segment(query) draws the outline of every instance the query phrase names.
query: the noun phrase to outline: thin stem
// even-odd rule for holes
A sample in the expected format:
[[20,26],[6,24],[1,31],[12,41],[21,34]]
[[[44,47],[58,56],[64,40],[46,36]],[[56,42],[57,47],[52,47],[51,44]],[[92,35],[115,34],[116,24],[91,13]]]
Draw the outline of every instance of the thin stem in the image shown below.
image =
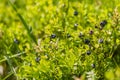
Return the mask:
[[1,80],[6,80],[8,78],[14,73],[12,72],[9,74],[3,79]]
[[116,66],[119,68],[119,66],[114,58],[113,59],[113,60]]
[[[21,55],[26,53],[24,52],[22,53],[16,54],[12,56],[9,57],[9,59],[20,56]],[[5,57],[4,59],[0,60],[0,64],[1,63],[7,60]]]
[[113,40],[113,44],[114,44],[112,48],[110,58],[114,57],[113,56],[117,45],[116,40],[117,39],[116,32],[116,28],[118,25],[118,24],[117,22],[115,28],[113,28],[113,35],[114,39]]
[[15,4],[14,6],[10,0],[8,0],[10,4],[14,10],[17,14],[17,15],[23,24],[25,28],[26,29],[29,36],[34,42],[37,46],[37,42],[35,37],[31,32],[28,25],[25,20],[21,15],[22,14],[19,14],[16,7],[15,8]]

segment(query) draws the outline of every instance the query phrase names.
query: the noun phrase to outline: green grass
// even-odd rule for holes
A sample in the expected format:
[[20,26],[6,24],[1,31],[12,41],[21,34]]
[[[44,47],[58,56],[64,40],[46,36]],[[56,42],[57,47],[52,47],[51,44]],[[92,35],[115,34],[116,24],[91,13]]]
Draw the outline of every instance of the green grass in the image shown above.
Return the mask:
[[[120,51],[119,53],[120,45],[120,0],[110,0],[112,1],[106,0],[49,0],[51,1],[45,0],[1,0],[0,3],[0,45],[0,62],[2,66],[4,62],[8,66],[5,67],[6,75],[2,76],[0,79],[7,80],[11,80],[16,77],[17,80],[73,80],[80,77],[83,80],[91,79],[94,80],[120,80]],[[76,15],[74,15],[74,11],[77,11]]]

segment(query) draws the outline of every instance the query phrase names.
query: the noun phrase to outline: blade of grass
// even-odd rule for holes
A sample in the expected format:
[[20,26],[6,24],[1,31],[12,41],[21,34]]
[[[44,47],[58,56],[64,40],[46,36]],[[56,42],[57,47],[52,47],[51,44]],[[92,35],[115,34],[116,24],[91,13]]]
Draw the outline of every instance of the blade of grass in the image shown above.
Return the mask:
[[13,67],[9,57],[8,56],[4,56],[5,58],[6,59],[11,71],[12,72],[16,74],[15,69]]
[[15,68],[14,68],[10,59],[8,56],[4,56],[5,60],[6,59],[11,71],[11,74],[15,74],[13,75],[17,76]]
[[10,77],[13,73],[12,71],[11,73],[10,73],[3,79],[1,80],[5,80]]
[[[25,53],[25,52],[17,54],[16,54],[12,56],[9,57],[10,59],[21,55]],[[0,60],[0,64],[1,63],[7,60],[5,57],[4,59]]]
[[14,6],[13,3],[9,0],[8,0],[10,4],[14,10],[17,14],[17,15],[23,24],[25,28],[26,29],[29,36],[34,42],[37,46],[37,42],[35,37],[31,32],[29,29],[29,27],[26,22],[24,18],[20,15],[22,14],[19,14],[16,7],[15,8],[15,4]]

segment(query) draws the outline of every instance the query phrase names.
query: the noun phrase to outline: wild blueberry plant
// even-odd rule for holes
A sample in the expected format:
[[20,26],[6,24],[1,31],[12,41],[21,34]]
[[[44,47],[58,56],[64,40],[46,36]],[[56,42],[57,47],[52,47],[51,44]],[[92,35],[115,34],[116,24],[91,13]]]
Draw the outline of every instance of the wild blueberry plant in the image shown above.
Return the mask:
[[[1,55],[0,56],[0,63],[6,62],[8,66],[6,69],[8,73],[2,77],[4,80],[9,79],[13,80],[12,76],[15,75],[14,79],[23,80],[67,80],[80,79],[84,80],[88,79],[97,80],[111,79],[120,80],[120,69],[119,71],[120,56],[119,52],[120,46],[120,19],[119,0],[112,1],[108,3],[109,0],[102,0],[98,1],[94,0],[82,0],[84,1],[76,0],[33,0],[28,0],[30,1],[24,0],[3,0],[0,4],[1,9],[0,24],[0,51]],[[6,12],[8,10],[9,14]]]

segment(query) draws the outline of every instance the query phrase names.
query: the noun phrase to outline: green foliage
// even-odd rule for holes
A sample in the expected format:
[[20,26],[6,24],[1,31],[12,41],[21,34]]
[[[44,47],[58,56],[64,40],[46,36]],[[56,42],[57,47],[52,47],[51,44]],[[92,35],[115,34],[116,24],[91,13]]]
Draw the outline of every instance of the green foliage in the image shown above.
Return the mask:
[[0,3],[0,45],[0,63],[5,62],[7,63],[7,74],[3,79],[13,80],[9,77],[12,75],[16,76],[16,80],[71,80],[79,78],[83,80],[89,79],[96,80],[102,80],[106,79],[111,80],[120,80],[120,51],[119,53],[120,45],[120,1],[118,0],[73,0],[23,0],[1,0]]

